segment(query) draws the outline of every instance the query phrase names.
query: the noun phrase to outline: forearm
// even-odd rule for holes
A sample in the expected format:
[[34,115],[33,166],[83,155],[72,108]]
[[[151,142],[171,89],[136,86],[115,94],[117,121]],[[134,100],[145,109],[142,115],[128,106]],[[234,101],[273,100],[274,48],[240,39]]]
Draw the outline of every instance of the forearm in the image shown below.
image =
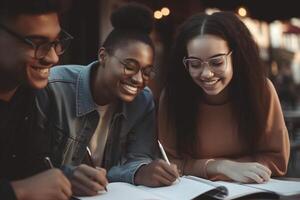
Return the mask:
[[208,178],[207,169],[208,163],[209,163],[215,160],[213,159],[190,159],[192,158],[178,159],[170,157],[170,162],[177,165],[177,167],[183,176],[184,175],[191,175],[204,178]]

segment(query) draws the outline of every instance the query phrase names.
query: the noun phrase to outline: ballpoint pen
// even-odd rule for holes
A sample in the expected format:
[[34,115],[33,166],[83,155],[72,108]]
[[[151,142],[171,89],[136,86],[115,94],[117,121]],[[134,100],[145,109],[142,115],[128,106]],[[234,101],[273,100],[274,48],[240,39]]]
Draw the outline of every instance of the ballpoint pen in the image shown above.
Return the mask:
[[[158,144],[162,155],[164,159],[167,163],[168,165],[172,165],[171,164],[169,160],[163,147],[159,140],[158,139]],[[174,182],[180,182],[180,180],[181,179],[177,178],[177,181]]]
[[92,167],[96,168],[96,167],[92,158],[91,152],[88,146],[86,148],[88,154],[88,158],[90,163]]
[[169,159],[168,158],[164,150],[164,149],[159,140],[158,141],[159,147],[162,155],[165,161],[170,165]]
[[[53,169],[54,167],[54,165],[52,163],[50,158],[48,157],[46,157],[45,156],[44,161],[48,168],[49,168]],[[79,200],[79,199],[73,196],[71,196],[70,200]]]
[[46,164],[48,168],[54,168],[54,167],[49,157],[45,157],[44,159],[45,163]]
[[[92,158],[91,152],[88,146],[87,145],[86,149],[88,153],[88,158],[90,163],[93,168],[97,168],[95,164],[94,163],[93,159]],[[107,192],[108,191],[106,186],[104,186],[105,191]]]

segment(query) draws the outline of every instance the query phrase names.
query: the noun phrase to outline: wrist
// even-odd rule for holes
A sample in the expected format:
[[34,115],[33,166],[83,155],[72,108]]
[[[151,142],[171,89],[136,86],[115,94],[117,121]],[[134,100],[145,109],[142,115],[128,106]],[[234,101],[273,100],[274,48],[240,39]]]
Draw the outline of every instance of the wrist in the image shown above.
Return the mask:
[[226,172],[230,172],[232,168],[233,161],[227,160],[221,160],[217,167],[217,170],[219,174],[227,175],[226,174],[228,173]]
[[227,174],[226,173],[227,168],[231,161],[227,160],[213,160],[207,163],[207,175],[211,176],[223,174]]
[[134,178],[134,184],[136,185],[140,185],[144,184],[142,183],[143,179],[142,180],[144,167],[147,165],[142,165],[136,172]]

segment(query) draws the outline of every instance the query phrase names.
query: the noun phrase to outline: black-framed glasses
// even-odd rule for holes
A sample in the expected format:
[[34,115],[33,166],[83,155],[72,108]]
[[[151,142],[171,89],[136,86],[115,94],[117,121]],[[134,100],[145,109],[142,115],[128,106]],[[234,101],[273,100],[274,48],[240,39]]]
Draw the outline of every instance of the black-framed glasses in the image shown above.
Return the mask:
[[140,71],[141,71],[143,79],[145,80],[149,80],[154,78],[155,77],[155,73],[154,68],[153,66],[148,66],[142,69],[138,61],[134,59],[129,58],[125,59],[121,59],[115,56],[116,55],[111,55],[114,57],[123,65],[124,71],[125,76],[132,76],[136,74]]
[[54,41],[45,43],[37,44],[29,38],[27,38],[13,31],[4,25],[0,23],[0,28],[21,41],[26,44],[30,46],[34,49],[34,55],[36,59],[42,59],[46,56],[47,56],[51,48],[53,47],[55,51],[58,56],[63,54],[69,46],[73,37],[73,36],[66,32],[67,31],[61,30],[61,31],[58,39]]
[[227,62],[227,57],[231,55],[232,54],[232,50],[227,53],[218,55],[214,57],[210,58],[206,60],[201,60],[200,58],[194,57],[184,57],[183,59],[183,63],[187,70],[191,73],[196,72],[194,71],[201,72],[201,74],[204,69],[204,66],[207,65],[212,72],[217,74],[221,74],[225,72],[226,71],[228,60]]

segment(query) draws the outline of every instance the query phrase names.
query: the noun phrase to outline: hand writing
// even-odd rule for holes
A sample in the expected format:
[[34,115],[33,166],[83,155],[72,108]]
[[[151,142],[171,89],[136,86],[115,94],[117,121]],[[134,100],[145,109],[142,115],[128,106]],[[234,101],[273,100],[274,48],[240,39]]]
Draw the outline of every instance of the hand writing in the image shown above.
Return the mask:
[[152,187],[156,187],[161,186],[170,185],[179,177],[179,173],[177,169],[177,166],[173,164],[169,165],[166,161],[159,159],[141,167],[140,168],[137,172],[135,176],[135,184],[139,185],[143,185]]

